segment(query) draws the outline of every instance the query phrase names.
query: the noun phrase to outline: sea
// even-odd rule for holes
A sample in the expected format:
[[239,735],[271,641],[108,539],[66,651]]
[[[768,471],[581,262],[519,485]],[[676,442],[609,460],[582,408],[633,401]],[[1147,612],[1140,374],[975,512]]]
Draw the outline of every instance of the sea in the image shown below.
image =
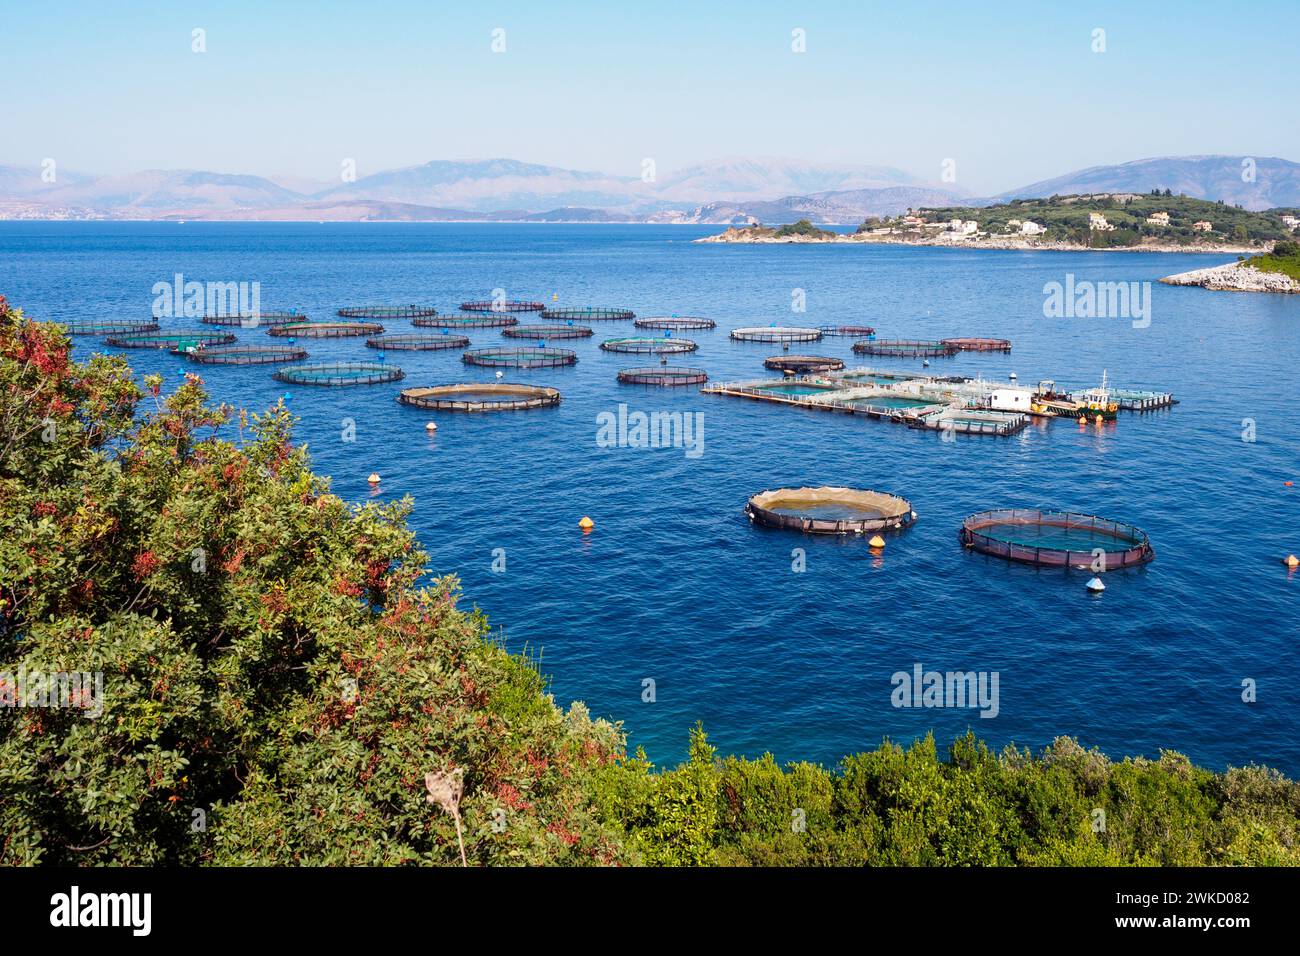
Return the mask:
[[[482,608],[502,641],[537,658],[558,704],[582,700],[594,714],[622,722],[631,744],[662,765],[681,761],[696,721],[721,753],[835,765],[844,755],[934,733],[941,748],[970,728],[991,745],[1041,749],[1063,734],[1117,758],[1177,751],[1213,769],[1259,762],[1300,775],[1299,579],[1283,562],[1300,544],[1300,342],[1300,297],[1161,286],[1159,277],[1232,260],[1230,255],[969,250],[872,245],[733,245],[693,243],[721,227],[644,225],[117,222],[0,222],[0,292],[34,318],[55,321],[150,318],[160,282],[257,282],[262,310],[295,309],[324,320],[344,306],[417,303],[455,313],[460,302],[500,295],[563,307],[594,305],[716,320],[716,329],[680,333],[699,348],[669,361],[706,370],[712,383],[770,377],[762,362],[782,347],[730,340],[730,329],[753,326],[873,325],[884,340],[982,336],[1010,338],[1013,351],[933,359],[927,372],[1080,388],[1101,384],[1174,393],[1178,405],[1100,425],[1037,423],[1014,437],[946,436],[886,422],[701,393],[697,387],[659,388],[618,384],[618,369],[657,364],[657,358],[601,351],[603,339],[643,334],[628,321],[594,322],[595,336],[547,343],[578,352],[574,366],[506,371],[503,380],[557,387],[558,407],[485,415],[427,412],[395,401],[401,387],[497,380],[493,369],[465,365],[458,350],[383,353],[383,361],[406,372],[402,382],[331,389],[278,383],[270,366],[198,366],[214,399],[259,411],[285,396],[315,466],[346,500],[412,498],[412,523],[437,575],[457,575],[466,605]],[[1105,593],[1089,594],[1087,573],[1015,564],[962,549],[957,531],[970,513],[1012,507],[1075,510],[1133,524],[1150,535],[1155,561],[1104,575]],[[749,496],[769,488],[824,485],[868,488],[909,498],[918,519],[875,552],[860,538],[807,536],[750,525],[743,509]],[[1051,306],[1053,290],[1129,282],[1146,315],[1089,316]],[[903,682],[919,672],[981,674],[997,705],[913,695]],[[642,442],[610,421],[673,412],[693,426],[690,443]],[[790,350],[919,373],[922,360],[856,357],[851,338],[825,338]],[[379,359],[361,338],[298,340],[314,361]],[[169,388],[197,366],[165,351],[129,350],[137,373],[162,372]],[[490,328],[469,330],[473,347],[521,344]],[[234,329],[241,344],[276,343],[261,329]],[[111,350],[97,337],[78,336],[76,354]],[[195,318],[166,317],[162,327],[200,327]],[[419,331],[403,320],[386,323],[388,333]]]

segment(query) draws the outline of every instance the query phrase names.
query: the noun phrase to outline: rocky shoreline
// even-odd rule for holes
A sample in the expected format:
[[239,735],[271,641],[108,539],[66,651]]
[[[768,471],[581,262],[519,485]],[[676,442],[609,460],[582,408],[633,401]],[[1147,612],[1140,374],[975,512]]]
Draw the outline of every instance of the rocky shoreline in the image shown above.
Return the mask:
[[1219,266],[1191,271],[1162,278],[1161,283],[1182,286],[1195,286],[1216,291],[1264,292],[1281,293],[1300,293],[1300,282],[1281,272],[1266,272],[1239,262],[1235,262]]

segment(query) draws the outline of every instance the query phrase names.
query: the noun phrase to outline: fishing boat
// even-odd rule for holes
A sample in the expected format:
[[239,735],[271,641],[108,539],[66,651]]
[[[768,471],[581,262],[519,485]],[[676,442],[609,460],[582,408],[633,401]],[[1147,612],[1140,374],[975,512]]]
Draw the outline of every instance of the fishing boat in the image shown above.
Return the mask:
[[1104,369],[1100,386],[1083,392],[1077,400],[1078,414],[1080,418],[1094,419],[1099,416],[1105,421],[1112,421],[1116,419],[1119,408],[1119,404],[1115,400],[1108,385],[1107,374]]

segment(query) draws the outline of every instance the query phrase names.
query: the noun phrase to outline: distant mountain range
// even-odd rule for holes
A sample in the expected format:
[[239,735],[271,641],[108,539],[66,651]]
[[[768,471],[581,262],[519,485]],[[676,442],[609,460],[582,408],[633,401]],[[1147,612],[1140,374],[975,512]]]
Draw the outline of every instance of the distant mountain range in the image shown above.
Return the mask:
[[983,205],[1007,199],[1091,192],[1146,192],[1156,189],[1258,209],[1300,206],[1300,164],[1278,158],[1259,158],[1244,166],[1242,156],[1159,157],[1086,169],[1012,190],[993,198],[978,198],[949,185],[927,182],[893,167],[812,163],[770,158],[726,159],[657,175],[616,175],[498,159],[475,161],[436,160],[422,165],[382,171],[331,186],[300,178],[226,174],[194,170],[149,170],[123,176],[97,176],[59,169],[55,183],[45,182],[38,167],[0,166],[0,219],[218,219],[336,221],[512,221],[655,222],[733,224],[754,221],[781,223],[806,218],[818,223],[856,223],[869,216],[885,216],[924,206]]

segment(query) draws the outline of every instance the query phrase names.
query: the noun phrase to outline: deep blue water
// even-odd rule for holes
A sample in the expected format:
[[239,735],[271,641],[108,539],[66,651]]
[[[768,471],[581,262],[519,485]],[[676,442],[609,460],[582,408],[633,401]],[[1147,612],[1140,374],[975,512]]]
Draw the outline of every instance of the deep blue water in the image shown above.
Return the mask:
[[[758,376],[773,346],[730,342],[728,329],[750,324],[876,324],[881,337],[999,336],[1013,339],[1014,352],[934,361],[931,369],[1092,386],[1107,369],[1112,384],[1174,391],[1181,404],[1100,430],[1056,422],[1009,439],[939,436],[881,422],[669,389],[619,386],[614,372],[645,357],[600,352],[601,338],[632,334],[631,322],[597,323],[595,338],[554,343],[579,351],[576,367],[508,373],[508,380],[555,384],[565,397],[558,409],[477,417],[439,414],[436,438],[425,437],[426,414],[393,401],[400,386],[492,379],[491,370],[463,367],[457,352],[387,354],[409,374],[402,384],[320,390],[275,384],[269,366],[205,368],[214,398],[258,409],[288,390],[316,466],[347,499],[365,500],[369,472],[382,473],[381,495],[414,497],[414,524],[438,572],[455,573],[513,647],[541,648],[557,701],[584,700],[595,713],[618,718],[657,762],[681,758],[689,726],[699,718],[721,751],[832,763],[844,754],[934,729],[941,742],[971,727],[994,743],[1038,747],[1065,733],[1117,756],[1177,749],[1212,767],[1258,761],[1300,774],[1296,579],[1280,562],[1300,541],[1300,466],[1300,299],[1154,286],[1151,326],[1137,330],[1125,319],[1044,319],[1042,286],[1051,280],[1146,281],[1227,258],[1115,253],[1018,253],[895,248],[691,245],[712,227],[369,224],[0,224],[0,292],[36,318],[148,317],[153,284],[181,271],[188,279],[261,282],[263,309],[297,308],[323,319],[345,304],[428,302],[447,312],[500,286],[512,297],[715,317],[717,330],[687,333],[701,348],[680,363],[706,367],[715,381]],[[1081,573],[1038,570],[962,552],[955,532],[967,513],[1002,506],[1070,508],[1133,523],[1149,532],[1158,556],[1147,568],[1108,573],[1103,597],[1088,596]],[[741,510],[748,495],[768,487],[838,483],[896,492],[912,499],[920,519],[875,559],[863,542],[801,537],[749,526]],[[924,668],[1000,672],[1000,714],[990,720],[969,709],[894,709],[890,674]],[[597,416],[623,402],[634,410],[703,411],[705,453],[597,447]],[[360,340],[300,340],[315,358],[375,358]],[[130,352],[138,371],[194,368],[168,353]],[[851,360],[850,338],[794,348]],[[497,329],[471,331],[474,346],[504,342]],[[792,289],[806,290],[807,315],[791,315]],[[806,572],[792,573],[792,548],[806,549]],[[1245,678],[1257,681],[1257,703],[1240,700]],[[356,443],[341,441],[343,418],[356,420]],[[495,548],[505,548],[506,573],[491,572]],[[643,679],[656,681],[656,702],[642,703]],[[1257,441],[1242,441],[1245,418],[1254,419]],[[583,514],[597,522],[587,537],[576,526]],[[244,329],[241,342],[276,341]]]

